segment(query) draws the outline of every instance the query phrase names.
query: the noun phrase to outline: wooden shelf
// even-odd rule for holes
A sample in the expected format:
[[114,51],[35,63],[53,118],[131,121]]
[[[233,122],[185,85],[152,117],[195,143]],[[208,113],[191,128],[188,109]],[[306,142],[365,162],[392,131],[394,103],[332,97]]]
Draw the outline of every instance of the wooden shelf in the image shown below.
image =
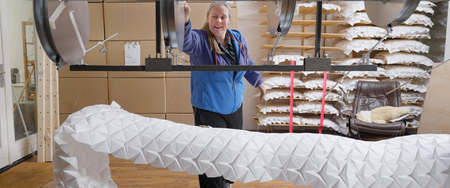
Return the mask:
[[[294,115],[307,114],[312,114],[319,115],[322,113],[318,112],[313,112],[303,113],[297,112],[293,112]],[[272,111],[274,112],[270,111],[272,112],[265,112],[268,113],[273,113],[277,114],[275,113],[282,114],[289,114],[290,112]],[[328,112],[323,113],[326,115],[336,115]],[[259,109],[258,107],[255,108],[259,111],[258,112],[262,113]]]
[[[412,53],[419,54],[419,52],[417,52],[406,50],[402,50],[397,52]],[[377,48],[379,49],[375,49],[372,51],[381,52],[388,52],[388,51],[387,49],[383,49]],[[358,53],[362,53],[362,52],[364,53],[369,51],[369,49],[365,49],[363,50],[362,50],[358,52],[352,51],[353,52]]]
[[[259,61],[265,62],[267,61],[267,57],[266,57],[259,59]],[[332,65],[336,65],[336,63],[339,63],[343,61],[331,61]],[[290,71],[286,71],[284,72],[280,71],[279,73],[290,73]],[[290,65],[290,61],[289,63],[279,64],[280,65]],[[407,65],[410,65],[408,64],[404,63]],[[383,64],[386,65],[388,64]],[[276,71],[275,73],[277,73]]]
[[[322,91],[323,89],[324,88],[319,88],[313,89],[307,88],[303,86],[297,86],[293,88],[296,89],[301,89],[314,90],[318,90]],[[270,88],[273,89],[290,89],[290,87],[279,86],[278,88]],[[332,90],[337,90],[338,88],[336,87]],[[330,88],[325,89],[328,91],[330,91]]]
[[[317,8],[315,7],[306,7],[300,6],[299,9],[299,13],[304,14],[315,14],[317,10]],[[323,15],[324,14],[329,14],[339,11],[337,10],[330,10],[324,9],[322,8]],[[267,13],[267,6],[263,6],[259,11],[258,13]]]
[[[375,79],[380,78],[388,78],[390,77],[386,76],[381,75],[377,77],[373,76],[355,76],[351,79],[356,78],[371,78]],[[351,78],[347,77],[345,78],[349,78],[349,79]]]
[[[418,39],[430,39],[426,37],[398,37],[392,38],[394,37],[390,36],[386,38],[389,39],[407,39],[411,40]],[[380,39],[383,37],[357,37],[353,38],[353,40],[356,39]],[[270,37],[270,32],[269,35]],[[274,38],[276,37],[271,37]],[[322,38],[324,38],[323,36]]]
[[[299,37],[308,38],[315,37],[315,33],[309,32],[290,32],[286,35],[282,37]],[[343,34],[329,33],[322,33],[321,36],[323,38],[343,38],[344,36]],[[275,38],[278,36],[271,36],[269,32],[267,32],[261,37],[266,37]]]
[[[290,71],[272,71],[269,73],[274,74],[290,74]],[[332,72],[328,72],[327,74],[338,75],[344,75],[344,73],[335,71],[330,71]],[[310,73],[307,75],[323,75],[323,72],[316,72],[314,73]],[[302,74],[303,76],[303,71],[295,71],[294,74]],[[308,72],[314,72],[312,71],[305,71]]]
[[[314,127],[318,127],[318,125],[316,125],[304,124],[300,125],[293,123],[293,126],[299,127],[301,126]],[[271,125],[266,125],[268,126],[289,126],[289,124],[269,124]],[[256,117],[254,120],[257,124],[257,125],[262,126],[266,126],[264,125],[262,125]]]
[[[287,49],[304,50],[313,50],[316,48],[313,46],[307,46],[289,45],[277,45],[276,49]],[[331,50],[342,50],[342,48],[340,47],[321,47],[321,50],[326,50],[324,51]],[[271,49],[275,46],[273,45],[265,45],[260,48],[261,49]]]
[[[414,10],[416,11],[413,13],[422,14],[422,13],[425,14],[430,14],[423,11]],[[359,10],[361,11],[356,11],[359,12],[367,12],[364,10]]]
[[425,67],[429,67],[429,68],[433,66],[428,66],[416,63],[402,63],[388,64],[385,62],[381,63],[383,64],[373,64],[376,65],[383,65],[381,66],[388,65],[396,65],[411,66],[419,66],[421,65]]
[[[282,98],[277,98],[275,99],[282,100],[288,100],[291,98],[289,97],[284,97]],[[308,101],[310,100],[304,99],[294,98],[295,101]],[[338,100],[324,100],[327,102],[336,102],[340,100]],[[319,100],[310,101],[310,102],[314,102],[321,101],[321,99]]]
[[267,7],[265,4],[259,11],[258,13],[267,13]]
[[[301,25],[305,26],[314,25],[316,24],[316,20],[293,20],[292,25]],[[322,22],[322,26],[327,26],[332,25],[343,24],[344,22],[345,21],[329,20],[323,20]],[[260,25],[266,25],[268,24],[267,20],[264,21],[259,24]]]
[[[366,22],[356,23],[352,26],[350,24],[346,23],[345,23],[342,21],[344,25],[354,27],[355,26],[377,26],[375,25],[371,22]],[[400,25],[405,26],[424,26],[424,24],[407,24],[403,23]]]

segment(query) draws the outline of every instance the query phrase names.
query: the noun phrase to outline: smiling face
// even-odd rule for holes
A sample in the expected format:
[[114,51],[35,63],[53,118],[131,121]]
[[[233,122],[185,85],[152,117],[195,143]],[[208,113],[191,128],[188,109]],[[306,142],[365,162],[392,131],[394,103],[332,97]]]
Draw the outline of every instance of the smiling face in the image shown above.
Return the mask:
[[210,12],[208,16],[207,14],[207,21],[209,25],[209,28],[211,32],[218,40],[222,41],[225,39],[225,35],[229,24],[230,24],[231,18],[230,20],[228,8],[222,5],[218,5],[213,7],[212,8]]

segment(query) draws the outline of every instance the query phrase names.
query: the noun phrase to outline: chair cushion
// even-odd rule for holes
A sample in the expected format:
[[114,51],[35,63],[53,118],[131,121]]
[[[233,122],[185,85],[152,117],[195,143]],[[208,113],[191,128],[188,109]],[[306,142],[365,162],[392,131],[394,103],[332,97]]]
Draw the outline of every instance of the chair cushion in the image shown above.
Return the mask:
[[370,111],[378,107],[385,106],[390,106],[397,107],[401,106],[401,93],[400,89],[398,89],[388,95],[386,93],[394,89],[399,86],[400,86],[399,82],[393,81],[372,82],[364,81],[359,81],[357,85],[357,91],[355,95],[354,107],[353,110],[356,115],[360,111]]
[[390,120],[392,120],[402,116],[410,114],[410,112],[409,108],[403,107],[398,107],[386,106],[382,106],[384,107],[379,107],[371,111],[371,120],[372,122],[381,123],[386,123]]
[[385,135],[399,136],[404,135],[405,130],[406,128],[405,123],[401,121],[399,122],[389,123],[385,124],[369,123],[356,119],[352,119],[351,123],[351,128],[358,131],[368,133],[374,134]]
[[356,118],[359,120],[364,121],[362,122],[372,123],[371,111],[360,111],[356,114]]

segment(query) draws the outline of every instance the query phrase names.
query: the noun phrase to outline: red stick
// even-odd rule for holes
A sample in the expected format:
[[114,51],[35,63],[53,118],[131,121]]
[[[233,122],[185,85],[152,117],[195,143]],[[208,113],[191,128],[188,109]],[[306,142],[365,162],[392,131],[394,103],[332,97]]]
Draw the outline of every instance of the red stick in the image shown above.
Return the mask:
[[[294,89],[294,71],[291,71],[291,76],[290,93],[290,111],[289,128],[289,133],[293,133],[293,101],[294,97],[293,93]],[[295,61],[291,60],[291,65],[295,65]]]
[[324,117],[325,99],[326,91],[327,73],[325,70],[324,74],[323,91],[322,101],[321,114],[319,129],[319,134],[323,133],[322,132],[323,123]]

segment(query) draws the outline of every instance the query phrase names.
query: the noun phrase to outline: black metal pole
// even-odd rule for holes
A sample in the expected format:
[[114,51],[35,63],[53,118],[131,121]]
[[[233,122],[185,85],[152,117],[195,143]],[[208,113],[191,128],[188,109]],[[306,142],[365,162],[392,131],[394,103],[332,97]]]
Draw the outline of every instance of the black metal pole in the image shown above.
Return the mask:
[[156,23],[156,53],[160,55],[161,57],[161,24],[160,5],[160,1],[156,1],[155,4]]
[[[228,65],[224,66],[208,65],[185,66],[179,65],[174,65],[164,68],[166,69],[149,70],[144,66],[124,66],[102,65],[70,65],[70,71],[148,71],[152,72],[171,71],[303,71],[305,70],[304,66],[278,65]],[[331,65],[331,71],[377,71],[377,66],[375,65]],[[316,71],[321,71],[320,69]],[[170,66],[170,60],[169,63]]]
[[322,17],[322,1],[317,1],[316,12],[316,23],[315,40],[315,53],[314,57],[319,58],[320,58],[321,43]]

